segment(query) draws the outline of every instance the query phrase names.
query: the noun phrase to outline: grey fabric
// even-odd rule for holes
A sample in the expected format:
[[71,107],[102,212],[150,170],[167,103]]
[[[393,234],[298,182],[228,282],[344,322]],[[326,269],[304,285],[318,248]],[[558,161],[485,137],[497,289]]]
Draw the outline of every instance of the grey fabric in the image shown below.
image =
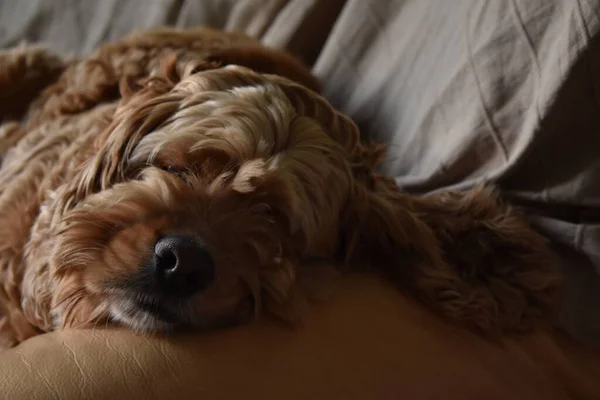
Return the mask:
[[0,48],[13,46],[23,41],[38,42],[57,52],[76,56],[88,54],[103,42],[115,40],[135,30],[164,25],[176,26],[181,28],[201,25],[230,30],[237,30],[257,38],[262,38],[267,45],[282,48],[286,47],[311,64],[317,56],[335,19],[345,0],[202,0],[100,0],[96,1],[78,0],[0,0]]
[[272,46],[290,49],[312,65],[324,84],[324,95],[358,122],[365,134],[389,144],[389,155],[383,170],[394,176],[402,189],[419,194],[450,187],[466,188],[485,179],[497,182],[511,200],[527,209],[536,227],[554,242],[567,276],[565,323],[579,338],[600,344],[600,314],[595,310],[600,301],[600,213],[600,116],[598,103],[600,64],[600,0],[202,0],[92,0],[0,0],[0,48],[13,45],[24,39],[44,42],[58,51],[85,54],[102,42],[122,36],[133,29],[166,24],[180,26],[203,25],[245,31]]
[[77,55],[87,54],[103,42],[118,39],[134,30],[163,25],[186,27],[200,25],[242,31],[254,36],[260,36],[269,25],[276,14],[285,3],[285,0],[210,0],[206,1],[186,0],[102,0],[96,1],[78,0],[0,0],[0,47],[12,46],[23,40],[43,43],[55,51]]
[[[590,154],[590,141],[579,142],[580,148],[572,141],[568,152],[550,142],[567,136],[553,133],[557,127],[540,128],[558,91],[583,51],[589,49],[591,39],[597,32],[600,1],[532,0],[509,1],[455,0],[448,2],[432,0],[379,1],[375,0],[349,0],[314,69],[326,84],[326,94],[336,105],[354,116],[368,132],[391,145],[391,152],[386,171],[398,177],[398,183],[408,190],[423,192],[446,186],[469,185],[483,177],[491,179],[506,177],[505,186],[527,192],[527,197],[546,202],[568,202],[572,192],[557,185],[563,178],[564,163],[539,167],[540,158],[549,158],[534,150],[540,149],[571,164],[574,154]],[[593,93],[579,92],[578,104],[586,103],[587,113],[575,116],[559,111],[561,119],[583,119],[582,123],[587,129],[597,126],[598,118],[593,112],[598,105]],[[600,186],[586,180],[586,201],[600,204]],[[594,88],[593,75],[580,72],[579,82]],[[587,172],[598,175],[600,167],[599,161]],[[583,134],[589,139],[600,140],[599,136]],[[551,135],[550,141],[537,140]],[[519,187],[518,181],[525,181],[525,187]]]

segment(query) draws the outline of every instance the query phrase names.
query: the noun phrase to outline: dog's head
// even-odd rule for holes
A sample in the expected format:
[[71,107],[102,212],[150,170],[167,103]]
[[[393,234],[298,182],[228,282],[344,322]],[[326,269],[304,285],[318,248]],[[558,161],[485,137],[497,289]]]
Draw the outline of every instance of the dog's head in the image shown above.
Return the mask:
[[60,189],[53,201],[57,216],[50,268],[57,283],[53,301],[58,324],[72,327],[105,316],[138,330],[163,330],[182,325],[209,326],[256,314],[262,307],[275,310],[286,303],[296,279],[298,260],[332,256],[338,245],[339,220],[352,188],[351,155],[359,137],[353,124],[333,110],[320,96],[298,84],[278,76],[261,74],[239,65],[213,69],[183,68],[175,81],[156,77],[145,81],[142,89],[122,100],[107,131],[97,140],[97,152],[74,180]]

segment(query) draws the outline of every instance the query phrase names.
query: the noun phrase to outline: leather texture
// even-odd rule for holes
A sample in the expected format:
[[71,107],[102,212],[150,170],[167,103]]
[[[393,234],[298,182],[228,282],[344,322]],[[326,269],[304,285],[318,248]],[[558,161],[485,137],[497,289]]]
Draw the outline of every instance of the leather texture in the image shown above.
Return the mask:
[[330,299],[317,305],[306,315],[303,325],[290,329],[266,320],[249,325],[210,333],[183,334],[170,337],[146,337],[123,331],[105,329],[70,331],[40,335],[0,355],[0,397],[4,399],[202,399],[458,399],[600,399],[600,358],[583,350],[558,334],[542,332],[525,337],[493,341],[448,326],[378,279],[352,275],[341,279]]

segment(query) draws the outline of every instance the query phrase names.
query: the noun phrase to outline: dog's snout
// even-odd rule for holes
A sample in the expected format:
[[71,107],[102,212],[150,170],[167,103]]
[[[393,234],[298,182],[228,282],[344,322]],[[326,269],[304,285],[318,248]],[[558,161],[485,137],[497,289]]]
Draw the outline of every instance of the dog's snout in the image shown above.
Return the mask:
[[206,247],[195,237],[187,235],[168,235],[158,240],[154,249],[154,269],[161,289],[170,295],[177,296],[187,296],[205,289],[214,281],[215,269],[214,262]]

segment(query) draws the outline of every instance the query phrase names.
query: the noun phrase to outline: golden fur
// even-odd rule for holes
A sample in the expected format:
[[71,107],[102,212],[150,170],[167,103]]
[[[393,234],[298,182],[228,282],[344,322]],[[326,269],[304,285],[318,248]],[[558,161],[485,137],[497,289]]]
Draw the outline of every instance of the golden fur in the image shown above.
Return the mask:
[[142,331],[168,330],[174,327],[133,306],[125,283],[139,268],[159,235],[181,231],[202,237],[215,261],[217,278],[208,289],[175,308],[181,324],[207,328],[231,319],[242,320],[266,310],[282,316],[289,312],[301,275],[312,260],[338,260],[343,268],[364,265],[381,272],[444,317],[456,323],[487,332],[523,330],[550,319],[555,309],[560,281],[545,243],[510,206],[503,204],[492,190],[481,187],[465,193],[443,192],[418,198],[399,192],[393,180],[377,173],[376,166],[383,153],[381,147],[363,143],[352,120],[334,110],[318,93],[318,83],[298,61],[283,52],[265,48],[243,35],[203,29],[180,31],[166,29],[134,34],[116,43],[106,45],[83,61],[65,61],[33,46],[0,51],[0,158],[0,338],[3,346],[11,346],[39,332],[111,321]]

